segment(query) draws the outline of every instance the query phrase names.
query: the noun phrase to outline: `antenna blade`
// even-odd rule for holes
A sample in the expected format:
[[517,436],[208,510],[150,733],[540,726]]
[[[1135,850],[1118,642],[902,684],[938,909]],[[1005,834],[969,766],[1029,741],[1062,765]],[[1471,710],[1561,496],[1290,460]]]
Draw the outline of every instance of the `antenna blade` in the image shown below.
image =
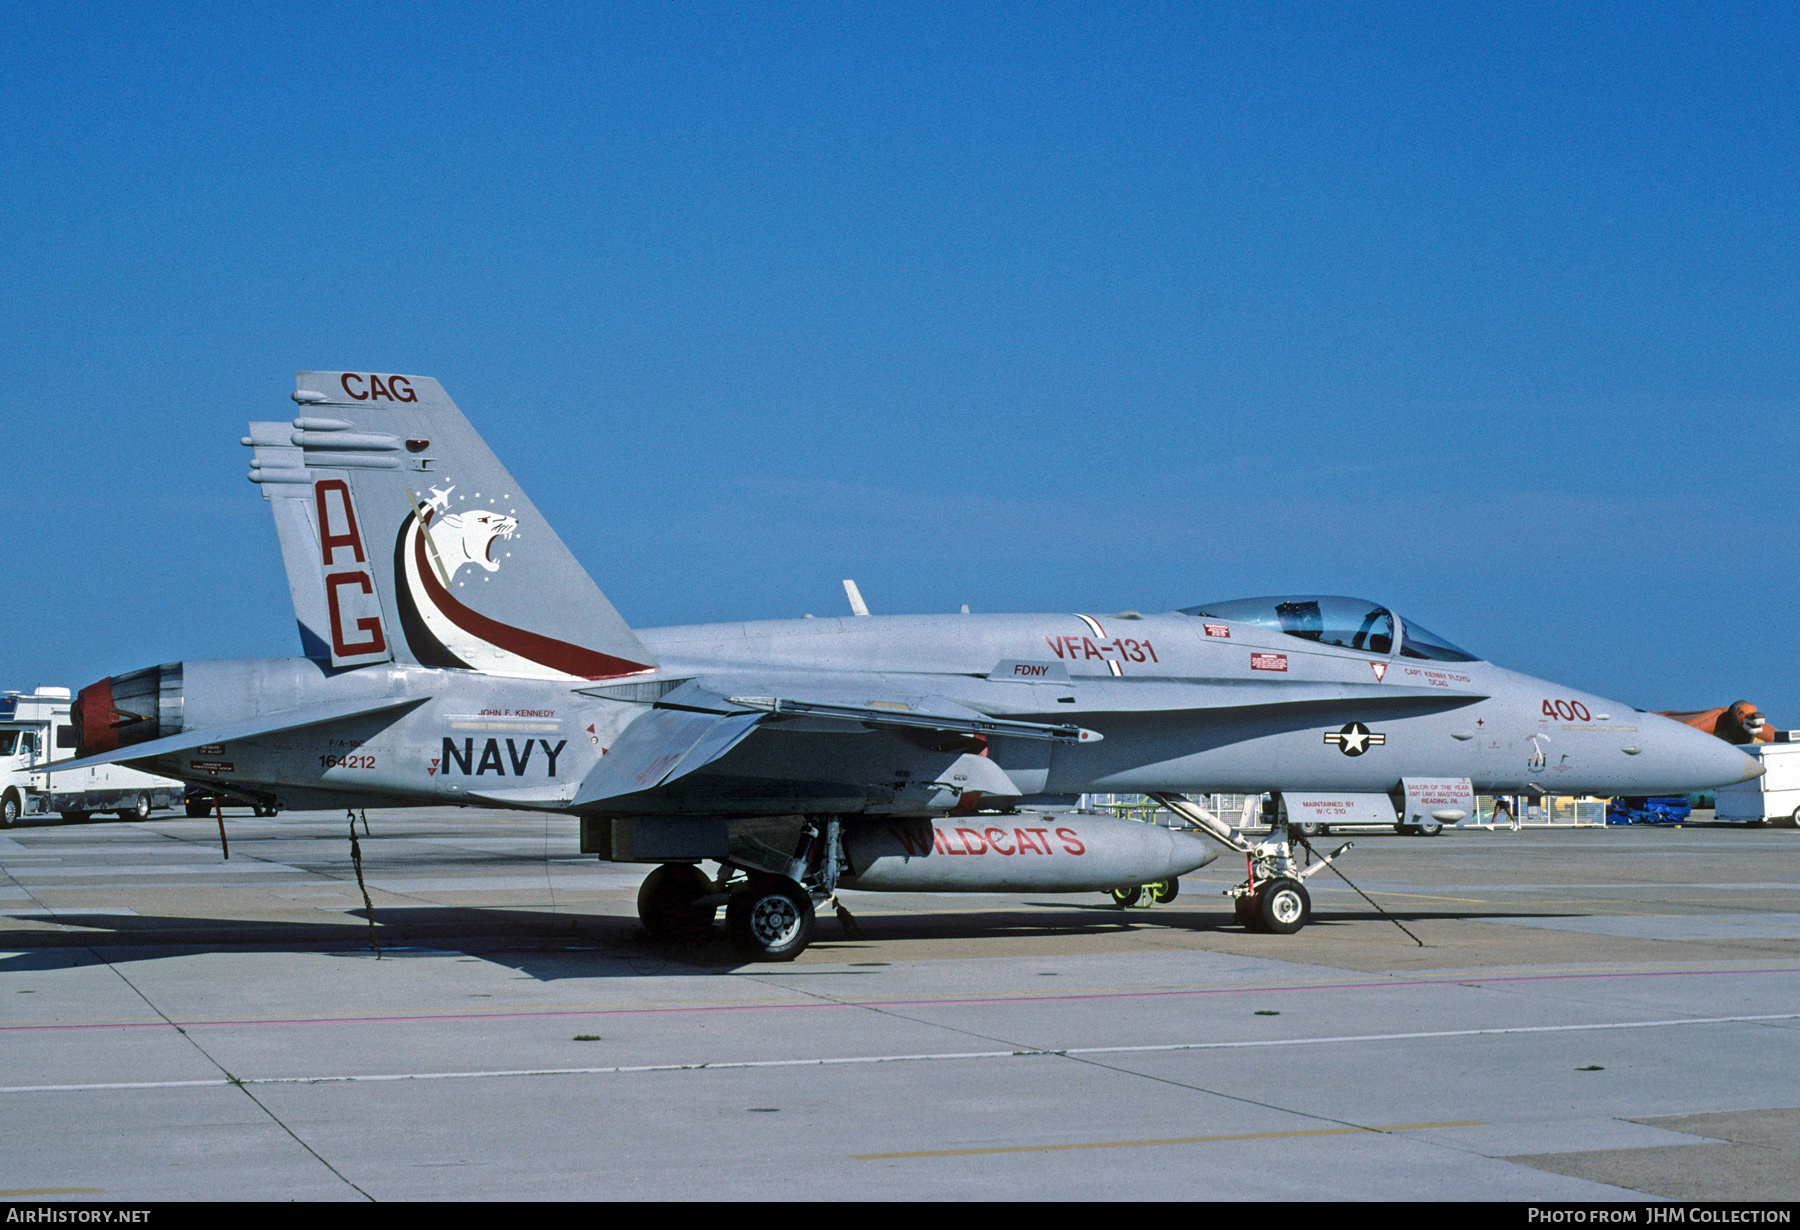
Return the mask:
[[867,617],[870,613],[855,581],[851,579],[845,579],[843,583],[851,608],[853,616]]

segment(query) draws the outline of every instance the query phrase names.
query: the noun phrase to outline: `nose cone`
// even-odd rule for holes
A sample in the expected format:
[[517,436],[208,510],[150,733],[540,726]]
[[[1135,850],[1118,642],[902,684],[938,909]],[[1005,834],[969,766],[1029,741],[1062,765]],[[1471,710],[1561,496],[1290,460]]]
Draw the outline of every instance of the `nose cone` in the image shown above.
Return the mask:
[[1629,792],[1635,794],[1675,794],[1692,793],[1751,780],[1764,774],[1764,767],[1758,760],[1717,737],[1654,714],[1637,715],[1640,726],[1637,739],[1641,754],[1632,757],[1633,761],[1649,762],[1631,766],[1642,776],[1643,781]]

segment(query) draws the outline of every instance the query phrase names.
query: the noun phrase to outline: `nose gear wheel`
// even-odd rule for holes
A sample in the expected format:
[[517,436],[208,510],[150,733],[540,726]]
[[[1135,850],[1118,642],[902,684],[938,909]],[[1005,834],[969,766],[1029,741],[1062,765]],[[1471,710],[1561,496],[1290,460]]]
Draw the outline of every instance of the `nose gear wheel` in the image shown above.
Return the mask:
[[1256,894],[1259,929],[1276,934],[1292,934],[1300,930],[1310,918],[1310,897],[1303,885],[1297,881],[1285,878],[1279,878],[1264,885]]

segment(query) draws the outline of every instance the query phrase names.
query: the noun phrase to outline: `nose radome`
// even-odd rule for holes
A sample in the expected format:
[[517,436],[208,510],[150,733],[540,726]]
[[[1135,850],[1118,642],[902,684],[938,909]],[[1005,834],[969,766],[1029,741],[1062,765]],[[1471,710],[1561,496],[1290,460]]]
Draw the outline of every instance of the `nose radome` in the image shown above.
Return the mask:
[[1702,790],[1752,780],[1762,775],[1765,770],[1761,763],[1738,748],[1714,736],[1676,723],[1671,733],[1678,739],[1679,761],[1686,777],[1692,782],[1689,790]]

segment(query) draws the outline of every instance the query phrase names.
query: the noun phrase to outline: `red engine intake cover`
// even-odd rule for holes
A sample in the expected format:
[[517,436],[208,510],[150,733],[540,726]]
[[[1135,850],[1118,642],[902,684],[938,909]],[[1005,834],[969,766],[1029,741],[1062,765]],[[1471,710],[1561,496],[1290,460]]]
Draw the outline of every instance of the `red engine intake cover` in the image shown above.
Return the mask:
[[76,731],[78,746],[77,755],[83,757],[115,750],[119,747],[117,724],[119,717],[113,697],[111,676],[79,690],[75,704],[71,708],[71,719]]

